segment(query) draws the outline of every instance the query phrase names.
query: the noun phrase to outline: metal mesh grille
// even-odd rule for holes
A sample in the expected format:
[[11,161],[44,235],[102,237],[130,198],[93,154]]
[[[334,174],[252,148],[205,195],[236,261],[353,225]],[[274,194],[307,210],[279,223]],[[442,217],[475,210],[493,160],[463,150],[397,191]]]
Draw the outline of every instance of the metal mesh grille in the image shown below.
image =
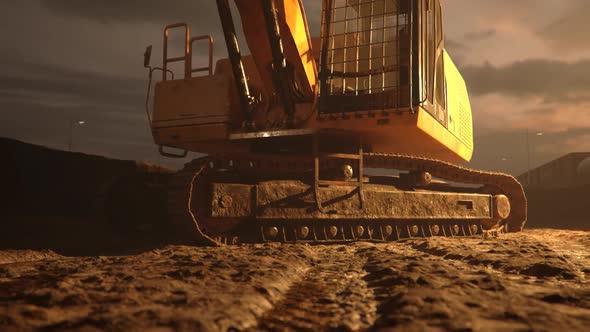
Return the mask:
[[326,0],[323,11],[324,25],[322,40],[323,50],[322,61],[325,83],[321,92],[324,97],[328,96],[341,97],[383,95],[379,98],[369,98],[368,102],[352,102],[352,98],[343,98],[349,101],[341,101],[333,111],[354,111],[370,109],[402,107],[409,105],[410,47],[410,0]]

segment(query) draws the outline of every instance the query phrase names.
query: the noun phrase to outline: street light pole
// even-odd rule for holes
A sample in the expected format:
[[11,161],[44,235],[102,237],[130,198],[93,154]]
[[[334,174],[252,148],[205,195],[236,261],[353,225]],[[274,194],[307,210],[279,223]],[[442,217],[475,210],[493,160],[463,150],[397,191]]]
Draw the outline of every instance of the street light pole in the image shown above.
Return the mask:
[[85,124],[85,121],[81,120],[70,120],[69,125],[69,134],[68,147],[70,152],[72,152],[73,141],[73,137],[74,125],[80,125],[80,126]]
[[531,166],[530,149],[529,134],[529,130],[527,127],[526,132],[526,139],[527,159],[527,186],[531,187],[530,186],[531,182]]
[[[527,186],[531,186],[531,156],[530,137],[529,128],[527,128],[526,131],[526,139],[527,159]],[[542,136],[545,134],[542,132],[536,132],[535,136]]]

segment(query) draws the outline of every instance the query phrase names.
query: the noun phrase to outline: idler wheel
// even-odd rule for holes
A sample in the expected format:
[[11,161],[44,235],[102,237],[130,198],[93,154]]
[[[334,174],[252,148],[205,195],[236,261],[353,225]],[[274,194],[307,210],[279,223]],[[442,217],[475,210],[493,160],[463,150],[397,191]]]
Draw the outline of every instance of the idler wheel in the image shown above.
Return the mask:
[[504,195],[497,195],[493,196],[493,216],[495,219],[499,219],[503,220],[508,218],[510,214],[511,210],[511,207],[509,199]]
[[352,166],[347,164],[346,164],[341,167],[341,174],[343,178],[343,179],[347,180],[351,179],[354,175],[354,171]]

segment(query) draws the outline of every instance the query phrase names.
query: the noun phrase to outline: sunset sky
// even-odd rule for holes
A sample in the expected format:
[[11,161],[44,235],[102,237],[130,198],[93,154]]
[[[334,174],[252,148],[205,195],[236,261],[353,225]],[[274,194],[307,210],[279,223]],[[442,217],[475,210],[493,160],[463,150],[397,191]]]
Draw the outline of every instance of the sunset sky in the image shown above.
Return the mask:
[[[221,58],[225,53],[214,0],[145,0],[141,1],[107,0],[6,0],[0,6],[0,135],[67,150],[70,121],[85,120],[85,125],[73,126],[74,150],[119,158],[166,162],[158,154],[152,141],[143,107],[147,83],[142,54],[147,45],[154,44],[153,64],[160,61],[162,27],[166,24],[181,21],[189,21],[194,35],[213,33],[217,41],[216,56]],[[526,130],[529,129],[532,163],[536,166],[569,152],[590,152],[590,0],[447,0],[443,2],[447,50],[466,78],[474,112],[476,151],[471,167],[498,170],[518,174],[527,170]],[[305,0],[312,35],[319,34],[320,0]],[[204,51],[195,61],[204,60]]]

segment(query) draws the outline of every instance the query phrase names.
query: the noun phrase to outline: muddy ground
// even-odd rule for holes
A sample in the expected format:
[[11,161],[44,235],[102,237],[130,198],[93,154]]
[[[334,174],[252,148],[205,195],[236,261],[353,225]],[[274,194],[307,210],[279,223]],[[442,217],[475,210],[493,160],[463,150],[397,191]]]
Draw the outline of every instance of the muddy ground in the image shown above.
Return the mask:
[[[590,232],[537,229],[493,239],[422,239],[386,244],[357,243],[349,245],[321,246],[269,244],[214,248],[201,248],[172,245],[161,225],[161,196],[155,185],[170,171],[153,165],[63,152],[0,138],[0,148],[8,157],[0,167],[0,331],[153,331],[465,331],[590,331]],[[556,227],[589,230],[587,207],[588,187],[573,191],[529,193],[530,227]],[[146,211],[146,216],[128,216],[124,211]],[[141,185],[147,178],[152,185],[148,188]]]
[[419,239],[387,244],[360,243],[349,245],[323,246],[269,244],[214,248],[199,248],[183,246],[163,246],[130,253],[99,256],[65,256],[49,250],[0,250],[0,331],[41,330],[46,331],[95,330],[268,331],[437,331],[441,330],[460,331],[587,331],[590,323],[590,231],[530,230],[520,234],[505,235],[498,239],[451,239],[441,238]]

